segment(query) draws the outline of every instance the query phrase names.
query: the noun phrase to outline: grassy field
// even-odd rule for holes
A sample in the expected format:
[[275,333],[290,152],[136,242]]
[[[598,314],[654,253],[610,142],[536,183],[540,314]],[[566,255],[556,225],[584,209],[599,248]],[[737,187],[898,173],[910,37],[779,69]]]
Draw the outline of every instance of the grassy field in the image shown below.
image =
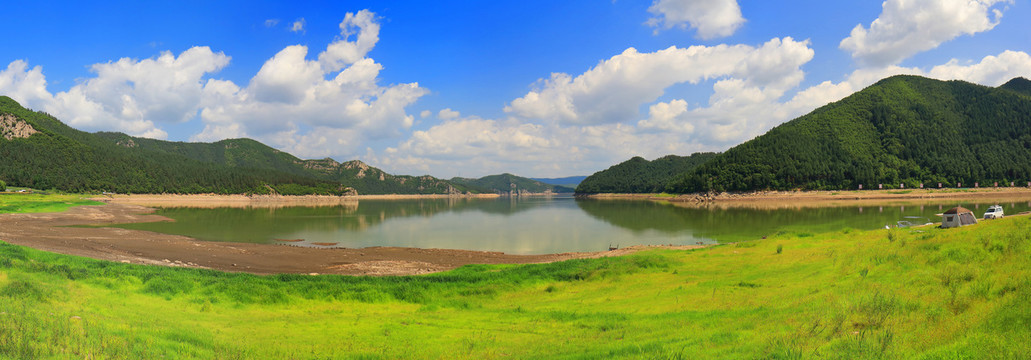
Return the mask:
[[446,273],[409,277],[357,277],[289,275],[265,276],[114,263],[61,255],[0,243],[0,358],[285,358],[289,359],[468,358],[824,358],[847,359],[884,358],[1028,358],[1031,347],[1031,218],[1010,217],[960,229],[845,231],[821,234],[781,233],[763,240],[690,251],[651,251],[623,257],[516,266],[468,266]]
[[83,195],[67,194],[11,193],[0,193],[0,214],[5,213],[28,213],[61,212],[75,206],[86,205],[100,205],[104,203],[83,199]]

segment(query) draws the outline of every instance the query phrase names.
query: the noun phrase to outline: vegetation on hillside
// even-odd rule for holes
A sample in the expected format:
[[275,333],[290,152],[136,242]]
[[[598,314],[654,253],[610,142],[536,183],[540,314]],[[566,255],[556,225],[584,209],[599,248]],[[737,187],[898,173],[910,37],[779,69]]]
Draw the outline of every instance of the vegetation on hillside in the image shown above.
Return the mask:
[[766,239],[691,251],[653,251],[621,257],[569,261],[549,264],[469,266],[445,273],[407,277],[368,277],[285,275],[261,276],[196,269],[125,264],[49,253],[0,242],[0,358],[496,358],[845,358],[1021,358],[1031,352],[1031,261],[1031,218],[1009,217],[958,229],[840,231],[823,234],[778,233]]
[[119,133],[86,133],[69,127],[50,115],[25,109],[8,97],[0,97],[0,114],[11,114],[39,132],[23,138],[0,139],[0,179],[12,185],[73,192],[174,193],[266,194],[275,192],[283,195],[326,194],[338,195],[348,193],[352,188],[361,194],[444,194],[469,190],[429,176],[416,177],[392,175],[358,161],[339,163],[331,159],[303,160],[250,139],[233,139],[210,143],[173,142],[135,137]]
[[576,192],[582,194],[605,193],[657,193],[665,191],[669,182],[674,176],[690,171],[703,163],[716,156],[716,153],[696,153],[689,156],[682,156],[670,155],[649,161],[640,157],[636,157],[589,176],[577,186]]
[[765,134],[728,150],[692,171],[679,175],[665,189],[670,192],[739,191],[770,189],[857,189],[861,183],[867,190],[883,183],[886,188],[916,187],[920,184],[971,187],[978,183],[983,187],[996,182],[1007,185],[1012,181],[1023,184],[1031,180],[1031,88],[1027,79],[1016,79],[999,88],[991,88],[960,81],[940,81],[914,76],[895,76],[881,81],[840,101],[824,106],[806,115],[776,127]]
[[514,190],[519,192],[542,193],[549,191],[556,193],[569,193],[574,192],[572,188],[556,185],[548,184],[535,180],[506,173],[502,174],[486,176],[478,179],[456,177],[451,179],[450,182],[481,189],[490,192],[508,193]]
[[277,150],[252,139],[227,139],[212,143],[200,143],[174,142],[134,137],[120,133],[101,132],[96,135],[122,146],[157,151],[164,153],[180,155],[194,160],[237,168],[266,169],[319,180],[334,182],[355,190],[360,194],[442,194],[471,191],[471,189],[429,176],[400,176],[390,174],[357,160],[340,163],[330,158],[307,160],[300,159],[288,153]]

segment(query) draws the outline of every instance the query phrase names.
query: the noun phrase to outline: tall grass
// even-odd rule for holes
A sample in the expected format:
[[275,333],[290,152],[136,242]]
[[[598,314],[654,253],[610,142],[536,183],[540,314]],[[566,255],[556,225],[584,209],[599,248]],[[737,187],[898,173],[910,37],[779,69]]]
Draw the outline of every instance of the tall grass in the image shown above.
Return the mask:
[[53,254],[0,242],[0,358],[533,358],[849,358],[1022,358],[1031,352],[1031,252],[1031,218],[1012,217],[957,229],[851,231],[822,234],[781,233],[764,240],[692,251],[657,250],[623,257],[524,265],[474,265],[439,274],[404,277],[370,277],[285,275],[261,276],[196,269],[131,265]]
[[0,214],[9,213],[27,213],[60,212],[75,206],[86,205],[101,205],[102,203],[90,200],[83,199],[82,195],[53,193],[44,194],[36,193],[10,193],[8,194],[0,194]]

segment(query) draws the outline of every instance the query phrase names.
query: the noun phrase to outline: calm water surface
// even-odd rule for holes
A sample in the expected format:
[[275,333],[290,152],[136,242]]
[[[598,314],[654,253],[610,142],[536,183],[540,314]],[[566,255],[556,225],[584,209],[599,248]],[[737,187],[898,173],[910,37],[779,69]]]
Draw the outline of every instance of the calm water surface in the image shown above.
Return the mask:
[[[363,200],[347,206],[264,208],[160,208],[157,214],[173,218],[175,222],[124,224],[117,227],[191,236],[200,240],[289,244],[303,246],[334,246],[352,248],[391,246],[499,251],[514,254],[535,254],[605,250],[610,246],[626,246],[642,244],[704,244],[755,239],[782,231],[814,233],[846,229],[876,229],[911,216],[924,217],[934,221],[941,221],[935,215],[953,206],[961,205],[975,211],[979,218],[991,203],[951,202],[913,204],[891,203],[876,205],[767,210],[739,208],[721,209],[687,208],[647,201],[576,200],[570,197],[532,198],[384,200]],[[1001,202],[1008,215],[1031,209],[1031,202]],[[303,241],[285,243],[282,239]]]

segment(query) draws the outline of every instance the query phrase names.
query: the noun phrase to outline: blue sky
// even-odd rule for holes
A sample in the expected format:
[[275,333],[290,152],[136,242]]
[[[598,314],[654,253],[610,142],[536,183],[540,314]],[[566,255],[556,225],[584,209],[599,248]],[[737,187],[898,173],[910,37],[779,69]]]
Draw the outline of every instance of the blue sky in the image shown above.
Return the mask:
[[175,141],[213,141],[248,136],[303,158],[359,159],[394,173],[475,177],[504,172],[539,177],[586,175],[638,155],[648,158],[701,151],[721,151],[893,74],[913,74],[996,86],[1015,76],[1031,77],[1031,5],[1026,1],[974,0],[889,0],[884,2],[685,0],[619,1],[426,2],[422,1],[232,2],[22,2],[4,5],[7,16],[0,29],[6,35],[0,57],[0,92],[34,109],[47,111],[74,127],[89,131],[114,131]]

